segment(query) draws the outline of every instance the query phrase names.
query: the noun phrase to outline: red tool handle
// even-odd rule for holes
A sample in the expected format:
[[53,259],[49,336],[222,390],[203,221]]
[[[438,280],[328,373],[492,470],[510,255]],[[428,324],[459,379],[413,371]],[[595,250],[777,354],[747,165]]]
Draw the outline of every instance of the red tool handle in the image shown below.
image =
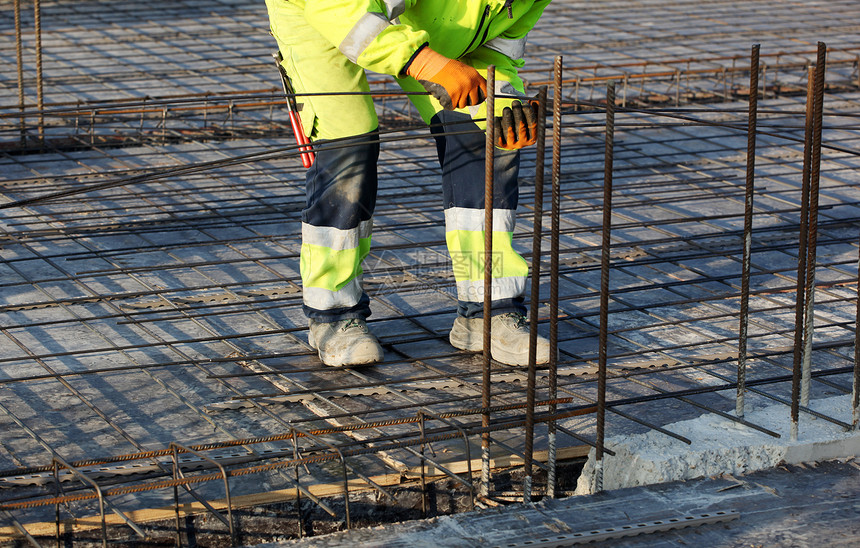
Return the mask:
[[292,127],[301,154],[303,167],[308,168],[312,165],[315,159],[315,155],[312,151],[309,141],[304,132],[301,121],[298,115],[295,111],[290,110],[289,114]]

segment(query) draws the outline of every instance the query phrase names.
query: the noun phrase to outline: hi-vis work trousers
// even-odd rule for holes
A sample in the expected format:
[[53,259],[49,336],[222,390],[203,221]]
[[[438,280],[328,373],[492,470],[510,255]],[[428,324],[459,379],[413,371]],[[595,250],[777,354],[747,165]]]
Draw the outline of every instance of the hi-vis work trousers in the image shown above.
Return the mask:
[[[304,311],[309,318],[323,322],[370,316],[369,300],[362,288],[362,262],[370,251],[373,213],[377,194],[378,123],[372,99],[366,95],[300,96],[302,124],[315,146],[316,160],[306,174],[306,206],[302,213],[301,269]],[[434,98],[424,95],[411,95],[411,99],[435,135],[442,174],[446,238],[456,280],[460,315],[471,317],[482,316],[484,257],[484,183],[485,139],[482,126],[471,119],[486,117],[485,108],[445,112]],[[365,71],[344,56],[304,20],[302,10],[283,0],[267,0],[272,30],[284,59],[283,64],[298,94],[309,93],[369,91]],[[525,312],[523,298],[528,270],[527,262],[511,247],[518,196],[519,152],[495,150],[492,313]],[[496,72],[501,83],[523,90],[515,71],[503,69]],[[501,61],[481,58],[477,55],[460,59],[484,73],[486,65]],[[406,91],[424,91],[415,79],[405,78],[397,80]]]

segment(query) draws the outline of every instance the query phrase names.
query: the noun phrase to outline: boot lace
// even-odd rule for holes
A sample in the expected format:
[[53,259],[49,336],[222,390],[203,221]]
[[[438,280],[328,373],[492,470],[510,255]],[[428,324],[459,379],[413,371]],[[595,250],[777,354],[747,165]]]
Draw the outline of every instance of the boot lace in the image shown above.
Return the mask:
[[362,329],[362,324],[360,320],[354,318],[346,320],[346,323],[339,329],[343,332],[353,328],[357,328]]
[[516,329],[520,329],[525,327],[527,322],[525,315],[516,313],[510,313],[506,316],[511,319]]

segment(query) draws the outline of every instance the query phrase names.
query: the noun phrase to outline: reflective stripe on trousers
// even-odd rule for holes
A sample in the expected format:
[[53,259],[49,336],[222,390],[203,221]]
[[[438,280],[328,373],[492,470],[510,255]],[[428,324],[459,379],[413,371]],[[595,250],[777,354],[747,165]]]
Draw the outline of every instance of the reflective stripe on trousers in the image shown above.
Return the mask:
[[[461,112],[441,111],[433,117],[431,128],[436,137],[437,150],[442,168],[443,192],[447,244],[457,285],[458,314],[468,317],[477,317],[483,314],[484,284],[484,203],[485,135],[471,119],[469,115]],[[513,247],[514,216],[518,201],[519,151],[512,152],[496,149],[494,157],[492,308],[494,314],[509,312],[525,313],[522,296],[525,290],[529,266]],[[443,135],[446,127],[452,133],[462,133]]]
[[374,132],[335,142],[315,141],[316,160],[306,174],[307,207],[302,211],[301,271],[303,286],[303,306],[305,314],[316,321],[328,322],[351,318],[365,318],[370,315],[369,300],[362,290],[361,282],[362,274],[361,264],[370,251],[372,221],[377,189],[376,165],[379,153],[378,134]]

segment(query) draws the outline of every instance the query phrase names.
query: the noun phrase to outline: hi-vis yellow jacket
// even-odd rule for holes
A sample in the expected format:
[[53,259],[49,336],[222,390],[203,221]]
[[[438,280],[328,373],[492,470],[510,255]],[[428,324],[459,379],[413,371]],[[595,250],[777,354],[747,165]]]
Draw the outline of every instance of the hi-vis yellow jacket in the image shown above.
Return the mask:
[[298,5],[304,4],[305,19],[348,58],[365,69],[394,76],[403,76],[402,70],[422,44],[428,43],[432,49],[450,58],[462,58],[481,48],[504,55],[514,67],[521,66],[526,36],[551,0],[295,0]]

